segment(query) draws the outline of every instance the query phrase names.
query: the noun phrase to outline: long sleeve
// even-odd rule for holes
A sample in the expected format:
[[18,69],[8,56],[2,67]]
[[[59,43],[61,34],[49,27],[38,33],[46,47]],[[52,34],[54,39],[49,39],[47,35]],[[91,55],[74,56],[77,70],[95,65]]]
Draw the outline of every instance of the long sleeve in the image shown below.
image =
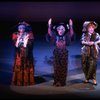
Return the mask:
[[32,32],[28,33],[29,35],[28,44],[27,42],[27,47],[32,49],[34,44],[34,36]]
[[73,38],[73,37],[75,33],[72,25],[69,26],[70,37]]
[[74,41],[76,37],[73,27],[73,25],[69,25],[69,28],[67,33],[66,34],[66,41],[68,45],[73,41]]
[[96,34],[96,38],[95,42],[100,43],[100,36],[97,32]]
[[71,42],[75,40],[76,36],[74,31],[72,27],[73,26],[71,26],[66,34],[66,45],[70,45]]
[[17,32],[16,32],[12,34],[12,40],[14,44],[15,45],[16,45],[17,37]]
[[86,33],[83,33],[80,40],[81,40],[81,44],[84,45],[88,45],[88,41],[90,41],[90,37],[88,36],[86,40]]
[[52,27],[52,25],[48,26],[48,33],[46,35],[46,39],[49,43],[50,42],[54,44],[56,41],[56,34]]

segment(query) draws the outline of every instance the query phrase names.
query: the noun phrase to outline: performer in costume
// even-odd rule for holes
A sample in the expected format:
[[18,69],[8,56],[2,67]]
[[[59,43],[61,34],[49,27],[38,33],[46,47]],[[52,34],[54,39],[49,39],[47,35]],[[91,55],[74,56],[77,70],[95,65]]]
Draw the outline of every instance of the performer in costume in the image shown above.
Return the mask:
[[47,40],[55,44],[56,46],[53,52],[54,62],[53,60],[54,72],[54,81],[53,85],[56,86],[65,86],[66,84],[66,79],[68,67],[68,52],[67,47],[70,43],[73,39],[74,40],[75,35],[74,34],[73,27],[73,23],[71,19],[69,21],[69,25],[64,23],[60,23],[54,26],[52,24],[52,19],[50,18],[48,22],[48,34],[46,36]]
[[31,27],[28,23],[24,22],[19,22],[17,27],[18,31],[13,33],[12,38],[15,48],[15,57],[13,69],[12,84],[13,85],[24,86],[29,85],[33,85],[35,84],[34,77],[34,70],[33,55],[33,46],[34,38],[33,33],[31,29]]
[[99,53],[100,36],[97,32],[95,32],[96,27],[97,29],[97,23],[94,21],[85,21],[83,25],[83,33],[81,38],[82,48],[81,47],[82,53],[82,68],[85,75],[85,83],[89,83],[89,80],[92,80],[94,85],[97,85],[96,78],[96,74],[97,64]]

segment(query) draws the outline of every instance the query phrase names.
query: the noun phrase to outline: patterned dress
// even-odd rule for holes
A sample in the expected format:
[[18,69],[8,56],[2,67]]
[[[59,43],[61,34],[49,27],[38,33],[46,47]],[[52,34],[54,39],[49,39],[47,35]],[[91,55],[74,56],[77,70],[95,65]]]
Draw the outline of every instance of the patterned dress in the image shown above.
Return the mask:
[[[35,83],[34,80],[34,71],[33,56],[33,52],[32,54],[33,50],[32,52],[33,48],[33,38],[34,40],[33,34],[32,32],[28,33],[25,34],[29,34],[29,37],[28,42],[26,47],[24,47],[22,43],[19,42],[19,46],[17,47],[15,46],[18,36],[18,34],[20,33],[16,32],[14,34],[13,32],[12,39],[14,43],[15,49],[15,59],[13,69],[12,86],[13,85],[24,86],[29,85],[33,85]],[[24,39],[24,36],[23,37]]]
[[[96,79],[96,76],[97,62],[99,54],[99,48],[98,44],[96,44],[91,46],[87,45],[82,45],[82,49],[81,47],[82,51],[82,68],[85,75],[85,77],[87,80],[92,79]],[[86,42],[91,41],[96,42],[100,40],[100,35],[97,33],[93,33],[92,35],[88,33],[83,33],[81,38],[81,42],[84,41]]]
[[54,60],[54,85],[59,85],[63,86],[66,85],[66,80],[68,65],[68,51],[66,47],[64,46],[66,46],[64,42],[66,42],[64,40],[60,40],[56,43],[56,47],[53,52]]
[[69,32],[64,34],[65,35],[60,36],[51,28],[53,27],[49,27],[50,32],[51,36],[48,34],[47,35],[47,40],[51,41],[50,42],[55,44],[56,46],[53,52],[54,62],[53,60],[54,74],[54,81],[53,85],[56,86],[65,86],[66,85],[66,81],[68,66],[68,51],[66,46],[71,42],[71,38]]

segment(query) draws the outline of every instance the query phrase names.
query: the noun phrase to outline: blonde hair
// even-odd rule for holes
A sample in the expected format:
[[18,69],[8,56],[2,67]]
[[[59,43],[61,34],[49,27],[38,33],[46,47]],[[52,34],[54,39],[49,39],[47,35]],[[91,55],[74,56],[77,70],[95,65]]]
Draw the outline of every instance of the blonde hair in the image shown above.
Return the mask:
[[82,31],[85,32],[88,28],[88,27],[92,26],[95,30],[97,28],[98,24],[94,21],[86,21],[83,23],[83,27]]
[[91,26],[95,29],[96,29],[96,25],[92,23],[90,23],[87,25],[87,29]]

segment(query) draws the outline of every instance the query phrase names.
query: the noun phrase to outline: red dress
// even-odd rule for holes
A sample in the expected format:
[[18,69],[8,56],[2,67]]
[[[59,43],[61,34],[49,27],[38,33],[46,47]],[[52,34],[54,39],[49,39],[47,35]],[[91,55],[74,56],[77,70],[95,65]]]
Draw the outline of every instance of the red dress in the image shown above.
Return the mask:
[[28,33],[29,35],[29,37],[28,42],[26,47],[22,46],[18,46],[18,47],[15,46],[18,36],[18,34],[20,33],[17,32],[13,33],[12,38],[12,39],[14,43],[15,49],[15,59],[13,69],[12,84],[12,85],[16,85],[21,86],[31,85],[35,84],[34,79],[34,71],[33,56],[33,41],[34,39],[33,34],[32,32]]

